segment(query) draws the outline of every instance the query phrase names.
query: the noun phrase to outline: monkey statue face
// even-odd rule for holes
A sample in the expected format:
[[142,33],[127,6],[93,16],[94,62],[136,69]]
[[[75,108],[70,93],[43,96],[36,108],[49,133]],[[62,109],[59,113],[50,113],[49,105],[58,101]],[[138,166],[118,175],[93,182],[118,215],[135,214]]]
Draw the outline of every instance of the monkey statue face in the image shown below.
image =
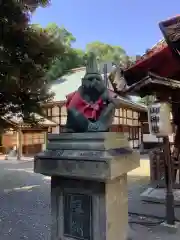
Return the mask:
[[82,86],[85,92],[89,93],[91,92],[101,95],[106,89],[103,81],[101,75],[97,74],[89,74],[83,78],[82,81]]

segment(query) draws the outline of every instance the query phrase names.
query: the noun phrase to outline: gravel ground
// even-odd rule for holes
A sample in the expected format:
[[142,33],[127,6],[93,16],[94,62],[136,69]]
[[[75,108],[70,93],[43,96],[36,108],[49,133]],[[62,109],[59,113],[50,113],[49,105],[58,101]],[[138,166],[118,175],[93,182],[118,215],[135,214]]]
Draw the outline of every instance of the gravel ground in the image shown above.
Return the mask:
[[[16,164],[8,163],[0,163],[0,236],[0,240],[27,240],[25,239],[34,240],[50,240],[50,231],[49,227],[50,221],[50,184],[49,178],[43,177],[42,175],[34,174],[32,170],[32,162],[27,163]],[[154,224],[154,226],[149,225],[145,226],[140,224],[132,223],[129,229],[129,240],[152,240],[156,239],[169,240],[179,240],[180,233],[177,235],[173,234],[169,235],[165,232],[159,231],[158,224]],[[136,195],[134,195],[134,191],[139,194],[147,183],[149,179],[143,176],[129,176],[129,200],[131,203],[136,199]],[[139,221],[156,223],[157,219],[150,219],[132,216],[128,217],[130,222],[137,222]]]
[[0,239],[5,240],[18,240],[22,239],[39,240],[49,240],[50,232],[49,226],[50,220],[50,191],[49,180],[47,180],[40,175],[35,174],[31,173],[32,171],[32,163],[27,163],[25,164],[1,164],[0,167],[0,230]]

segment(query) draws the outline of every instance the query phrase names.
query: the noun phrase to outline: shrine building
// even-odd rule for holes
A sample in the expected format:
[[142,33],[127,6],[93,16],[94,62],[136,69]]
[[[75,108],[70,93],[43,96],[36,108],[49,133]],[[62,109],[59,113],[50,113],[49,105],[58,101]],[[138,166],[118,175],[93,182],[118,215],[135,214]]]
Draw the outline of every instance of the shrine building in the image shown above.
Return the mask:
[[[173,180],[175,184],[177,176],[180,180],[180,150],[180,101],[180,62],[180,28],[179,24],[180,16],[175,17],[159,23],[159,26],[164,38],[160,41],[130,66],[126,67],[124,70],[124,77],[128,86],[124,94],[136,95],[143,97],[149,95],[155,95],[158,101],[169,103],[171,106],[173,134],[169,136],[171,143],[171,160],[173,172]],[[151,177],[153,184],[158,182],[158,187],[160,184],[164,178],[165,170],[163,150],[165,147],[160,143],[151,153],[150,159]],[[148,131],[148,126],[142,130],[144,131]],[[178,182],[178,187],[180,187],[180,183]],[[144,121],[144,125],[148,125]],[[165,184],[164,180],[162,184]]]
[[19,157],[26,156],[32,156],[37,153],[45,149],[48,129],[49,127],[53,127],[57,125],[56,123],[41,116],[37,114],[35,114],[35,118],[38,123],[37,124],[33,126],[23,121],[20,117],[14,116],[2,117],[0,120],[0,125],[3,121],[3,125],[5,130],[0,136],[1,146],[0,152],[2,156],[2,159],[4,159],[3,155],[9,153],[9,151],[13,149],[17,150]]
[[[139,95],[144,98],[144,93],[149,93],[149,95],[153,94],[153,83],[159,84],[159,88],[162,87],[161,83],[172,85],[170,84],[176,84],[176,79],[180,79],[179,70],[179,63],[177,59],[173,57],[171,50],[168,46],[165,40],[163,39],[156,44],[143,55],[133,64],[124,71],[126,81],[129,86],[128,90],[125,92],[128,94],[135,95]],[[144,142],[144,147],[150,149],[157,145],[154,143],[162,142],[162,138],[158,138],[150,134],[148,122],[146,117],[146,119],[141,119],[143,136]],[[169,135],[170,142],[173,142],[173,135]],[[147,88],[146,84],[150,83],[152,82],[151,86]],[[143,84],[144,86],[144,90],[138,91],[140,87],[142,89]],[[174,82],[169,82],[170,78],[174,78],[170,80]],[[173,126],[173,121],[172,124]]]

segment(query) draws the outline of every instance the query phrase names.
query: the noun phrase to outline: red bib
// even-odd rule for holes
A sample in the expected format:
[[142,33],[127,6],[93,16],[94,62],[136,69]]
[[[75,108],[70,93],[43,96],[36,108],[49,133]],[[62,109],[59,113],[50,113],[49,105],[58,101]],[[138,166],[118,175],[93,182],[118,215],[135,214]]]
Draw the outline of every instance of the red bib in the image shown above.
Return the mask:
[[78,91],[77,91],[72,93],[68,95],[67,96],[67,100],[66,105],[67,109],[75,108],[77,110],[81,113],[88,119],[97,120],[99,117],[104,106],[103,101],[100,97],[94,104],[89,103],[83,99]]

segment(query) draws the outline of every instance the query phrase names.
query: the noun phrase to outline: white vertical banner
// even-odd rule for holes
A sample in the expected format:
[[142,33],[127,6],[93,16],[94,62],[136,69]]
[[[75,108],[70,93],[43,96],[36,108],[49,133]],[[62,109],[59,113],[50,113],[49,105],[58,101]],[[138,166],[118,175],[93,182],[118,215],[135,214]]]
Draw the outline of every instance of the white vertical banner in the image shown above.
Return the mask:
[[110,73],[112,71],[113,67],[113,66],[112,62],[108,61],[110,62],[106,61],[108,62],[103,62],[99,63],[99,70],[100,74],[104,74],[104,70],[105,64],[107,67],[107,73]]
[[159,103],[155,103],[149,106],[148,107],[148,115],[149,129],[151,134],[159,137],[168,136],[172,134],[171,116],[171,108],[169,103],[161,102],[157,102]]

